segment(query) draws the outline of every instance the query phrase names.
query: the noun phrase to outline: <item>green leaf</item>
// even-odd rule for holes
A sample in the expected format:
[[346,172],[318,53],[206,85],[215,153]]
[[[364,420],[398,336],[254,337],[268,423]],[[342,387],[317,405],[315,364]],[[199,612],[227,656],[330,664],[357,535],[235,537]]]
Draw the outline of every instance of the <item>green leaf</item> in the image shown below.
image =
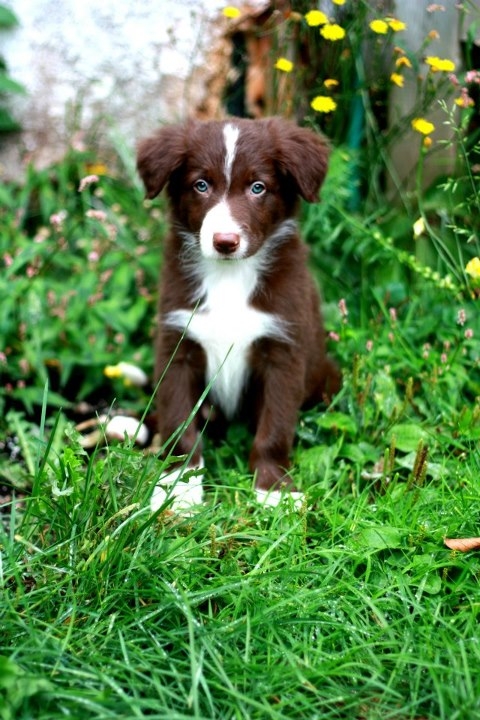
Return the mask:
[[364,442],[360,442],[358,443],[346,443],[342,446],[339,454],[343,458],[348,459],[363,466],[370,462],[375,463],[378,459],[378,450],[373,446]]
[[351,435],[355,435],[357,431],[357,427],[355,422],[352,417],[344,413],[338,412],[328,412],[317,419],[317,425],[323,429],[334,430],[338,432]]
[[[429,461],[426,466],[426,475],[436,479],[440,479],[445,475],[447,471],[444,465],[432,462]],[[397,457],[396,462],[398,466],[406,468],[413,472],[417,455],[417,451],[413,451],[402,457]]]
[[420,441],[427,442],[428,438],[428,434],[423,428],[416,424],[412,423],[404,423],[402,424],[395,425],[389,435],[389,442],[393,436],[395,439],[395,447],[403,452],[412,452],[417,450]]
[[374,397],[375,403],[381,413],[386,417],[390,418],[395,410],[399,410],[401,403],[397,393],[395,381],[393,379],[389,374],[384,371],[380,370],[375,377],[374,392]]
[[355,544],[362,548],[377,550],[401,548],[404,544],[403,540],[405,534],[403,530],[392,526],[369,526],[362,529],[354,538]]
[[0,656],[0,688],[8,688],[12,686],[16,681],[18,675],[21,674],[21,670],[19,666],[15,663],[11,661],[8,657],[4,656]]
[[0,688],[4,691],[0,708],[0,716],[1,720],[12,720],[20,716],[18,711],[27,700],[36,695],[47,692],[52,692],[54,688],[51,682],[44,678],[29,675],[18,665],[5,656],[0,656]]
[[12,132],[19,131],[20,127],[19,123],[15,121],[11,114],[6,110],[4,108],[0,108],[0,132]]
[[3,5],[0,5],[0,28],[9,28],[17,26],[19,24],[16,15],[8,8]]
[[25,87],[20,83],[14,80],[5,73],[0,72],[0,93],[9,94],[7,93],[22,94],[26,93]]

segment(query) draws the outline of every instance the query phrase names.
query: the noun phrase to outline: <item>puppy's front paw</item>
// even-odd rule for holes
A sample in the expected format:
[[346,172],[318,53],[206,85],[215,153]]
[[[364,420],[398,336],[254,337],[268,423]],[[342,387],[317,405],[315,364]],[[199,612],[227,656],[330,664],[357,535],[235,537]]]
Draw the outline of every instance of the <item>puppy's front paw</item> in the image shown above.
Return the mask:
[[259,488],[254,489],[257,502],[262,505],[272,507],[276,507],[282,502],[288,503],[289,501],[293,502],[293,508],[298,512],[301,508],[305,497],[304,493],[297,491],[289,491],[288,489],[280,490],[272,489],[274,490],[266,490]]
[[[169,508],[176,512],[183,513],[190,511],[194,506],[202,504],[203,500],[203,475],[202,471],[204,467],[203,458],[198,465],[178,468],[170,472],[164,473],[161,477],[159,483],[155,486],[150,503],[151,512],[155,512],[169,499],[174,498]],[[190,477],[186,476],[191,473]]]
[[296,511],[301,508],[304,498],[304,494],[297,491],[290,476],[276,464],[268,461],[264,461],[256,465],[255,490],[256,499],[259,504],[267,506],[274,507],[279,505],[283,501],[293,500],[293,505]]

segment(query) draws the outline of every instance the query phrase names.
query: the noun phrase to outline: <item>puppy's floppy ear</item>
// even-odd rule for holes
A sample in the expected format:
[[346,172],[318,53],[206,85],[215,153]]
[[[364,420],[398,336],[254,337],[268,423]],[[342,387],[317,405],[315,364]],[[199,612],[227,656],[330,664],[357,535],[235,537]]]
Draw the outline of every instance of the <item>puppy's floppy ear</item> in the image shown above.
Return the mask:
[[137,147],[137,169],[146,189],[146,197],[150,199],[159,194],[168,181],[173,171],[180,167],[185,158],[187,150],[187,130],[185,124],[176,126],[165,126],[151,137],[140,141]]
[[298,193],[309,202],[318,202],[318,193],[326,174],[328,166],[329,146],[325,138],[320,134],[308,129],[298,127],[294,123],[278,118],[272,118],[268,123],[276,144],[275,148],[277,160],[282,171],[292,177],[297,187]]

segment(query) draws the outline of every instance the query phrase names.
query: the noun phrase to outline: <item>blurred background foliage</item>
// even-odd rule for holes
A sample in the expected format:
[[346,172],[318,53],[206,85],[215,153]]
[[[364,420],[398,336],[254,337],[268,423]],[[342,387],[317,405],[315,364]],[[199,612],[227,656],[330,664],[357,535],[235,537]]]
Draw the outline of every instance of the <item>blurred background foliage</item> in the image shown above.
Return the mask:
[[[406,378],[424,371],[425,358],[391,344],[385,319],[391,307],[408,325],[405,334],[409,347],[437,346],[439,359],[444,342],[451,342],[458,311],[468,308],[468,316],[476,315],[479,279],[465,269],[480,253],[478,234],[478,92],[480,76],[468,63],[474,62],[473,41],[465,48],[466,67],[453,73],[434,69],[426,63],[433,34],[413,53],[402,40],[403,24],[368,2],[337,2],[327,22],[312,24],[310,2],[297,2],[263,31],[268,32],[272,50],[268,58],[266,113],[280,112],[329,135],[332,143],[330,166],[319,204],[302,206],[301,229],[311,249],[312,267],[324,291],[327,329],[335,337],[345,330],[337,303],[345,298],[349,307],[348,330],[332,347],[348,371],[357,353],[364,353],[367,339],[381,336],[380,363],[391,363]],[[86,411],[105,409],[114,400],[142,412],[147,397],[104,375],[104,366],[121,361],[137,362],[151,377],[158,275],[162,240],[168,226],[164,198],[146,203],[135,169],[134,146],[116,137],[114,160],[99,157],[93,150],[72,146],[62,161],[42,171],[29,166],[22,181],[0,185],[0,305],[0,411],[4,419],[10,408],[22,409],[37,420],[48,387],[48,405],[66,410],[74,417]],[[439,110],[449,129],[449,139],[437,141],[435,131],[412,133],[419,154],[411,187],[397,182],[389,161],[392,144],[412,129],[412,119],[424,117],[432,106]],[[417,77],[416,100],[408,115],[395,122],[387,121],[394,74]],[[425,186],[423,165],[447,146],[454,159],[452,172]],[[453,373],[473,398],[478,388],[478,354],[474,338],[469,338],[468,371]],[[317,97],[329,97],[336,107],[327,113],[314,110]],[[326,26],[335,26],[338,39],[328,40],[321,33]],[[384,23],[384,33],[372,30],[373,22]],[[459,366],[468,360],[460,353],[455,356]]]

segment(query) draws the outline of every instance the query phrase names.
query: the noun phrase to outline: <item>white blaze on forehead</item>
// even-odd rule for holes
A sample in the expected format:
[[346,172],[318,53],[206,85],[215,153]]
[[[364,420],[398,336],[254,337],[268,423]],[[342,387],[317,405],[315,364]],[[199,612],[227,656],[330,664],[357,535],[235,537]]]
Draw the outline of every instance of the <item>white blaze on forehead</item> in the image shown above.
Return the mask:
[[239,135],[239,128],[229,123],[223,127],[223,133],[225,144],[225,161],[224,168],[227,187],[229,187],[231,180],[232,168],[235,157],[237,143]]

